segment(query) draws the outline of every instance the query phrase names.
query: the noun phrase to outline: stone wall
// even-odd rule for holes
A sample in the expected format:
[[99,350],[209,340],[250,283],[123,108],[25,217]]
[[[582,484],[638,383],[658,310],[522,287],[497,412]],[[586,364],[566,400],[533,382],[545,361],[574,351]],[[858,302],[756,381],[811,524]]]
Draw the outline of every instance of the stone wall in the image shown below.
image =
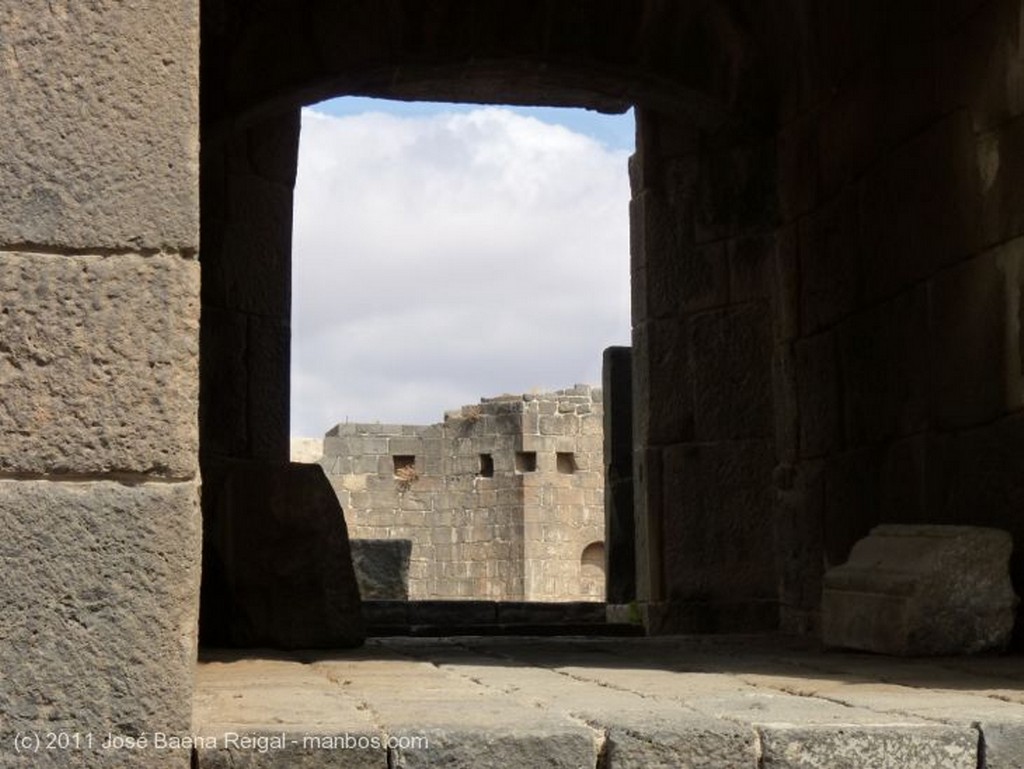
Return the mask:
[[559,601],[603,598],[603,579],[598,589],[593,573],[583,579],[583,552],[590,544],[603,542],[602,391],[579,385],[571,390],[493,398],[446,414],[444,423],[427,426],[367,424],[340,424],[327,433],[321,463],[337,493],[354,539],[407,539],[413,543],[409,572],[409,598],[462,598]]
[[1022,379],[1021,292],[1024,281],[1024,201],[1019,180],[1024,168],[1024,95],[1021,3],[1015,0],[948,3],[924,13],[911,13],[911,4],[865,6],[852,26],[836,16],[823,25],[813,51],[815,64],[800,70],[786,95],[777,139],[779,220],[774,249],[777,306],[773,355],[777,397],[776,498],[784,628],[807,631],[816,625],[822,569],[844,562],[852,545],[879,522],[979,524],[1010,530],[1017,544],[1012,569],[1018,594],[1024,586],[1024,452],[1024,383]]
[[[0,569],[0,713],[0,765],[122,767],[133,760],[120,751],[99,750],[98,741],[108,734],[189,733],[195,653],[200,549],[197,446],[199,298],[198,231],[198,2],[187,0],[137,4],[23,1],[0,6],[0,119],[7,128],[0,155],[0,430]],[[56,733],[94,735],[93,749],[16,753],[14,735]],[[146,752],[146,766],[188,767],[188,751]]]

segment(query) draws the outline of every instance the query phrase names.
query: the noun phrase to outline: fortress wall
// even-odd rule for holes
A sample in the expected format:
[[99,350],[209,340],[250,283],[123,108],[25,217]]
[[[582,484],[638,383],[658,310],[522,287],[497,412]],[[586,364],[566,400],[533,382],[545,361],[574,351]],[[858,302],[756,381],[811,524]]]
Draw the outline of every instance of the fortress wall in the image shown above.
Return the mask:
[[[332,429],[325,438],[322,464],[341,501],[353,539],[410,539],[413,544],[409,575],[409,598],[473,598],[503,600],[574,600],[603,597],[603,584],[581,589],[581,556],[586,545],[603,540],[603,483],[600,391],[584,387],[542,395],[503,396],[447,413],[444,423],[430,426],[343,424]],[[571,460],[573,473],[559,471],[559,452],[564,471]]]

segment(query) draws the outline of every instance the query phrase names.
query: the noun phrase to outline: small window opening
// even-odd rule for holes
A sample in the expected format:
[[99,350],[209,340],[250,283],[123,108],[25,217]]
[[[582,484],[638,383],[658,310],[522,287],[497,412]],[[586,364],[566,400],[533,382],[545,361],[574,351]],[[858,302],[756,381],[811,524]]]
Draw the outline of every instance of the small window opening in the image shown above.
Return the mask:
[[494,464],[492,454],[482,453],[479,456],[480,464],[478,474],[481,477],[489,478],[494,476]]
[[556,468],[558,473],[565,474],[572,474],[576,472],[577,468],[573,452],[556,452]]
[[415,456],[411,455],[393,455],[394,477],[404,481],[411,481],[416,479],[417,475],[415,460]]
[[536,471],[537,465],[537,461],[536,452],[517,452],[515,456],[515,469],[517,473],[528,473]]

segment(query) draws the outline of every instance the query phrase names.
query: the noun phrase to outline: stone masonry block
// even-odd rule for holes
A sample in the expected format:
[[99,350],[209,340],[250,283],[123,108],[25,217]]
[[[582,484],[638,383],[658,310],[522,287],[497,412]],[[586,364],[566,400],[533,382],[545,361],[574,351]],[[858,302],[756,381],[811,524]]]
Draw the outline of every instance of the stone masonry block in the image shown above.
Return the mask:
[[974,13],[957,25],[951,34],[942,38],[939,76],[945,111],[949,112],[966,106],[970,109],[972,129],[978,133],[998,127],[1024,111],[1024,74],[1020,66],[1020,5],[1015,2],[973,3]]
[[931,379],[934,415],[941,426],[956,428],[989,422],[1002,413],[1006,405],[1006,374],[1008,366],[1007,324],[1017,324],[1017,317],[1007,317],[1005,277],[993,251],[969,261],[939,275],[931,283]]
[[772,373],[774,433],[776,458],[781,462],[788,464],[795,464],[799,448],[799,419],[795,362],[795,356],[792,343],[785,342],[775,346],[772,358]]
[[[138,735],[159,730],[169,734],[189,734],[190,726],[200,554],[200,522],[197,487],[193,482],[128,486],[108,482],[74,483],[0,481],[0,518],[4,532],[0,563],[5,578],[0,593],[0,625],[3,629],[0,689],[0,752],[13,759],[12,736],[19,731]],[[98,767],[124,766],[126,757],[121,751],[61,752],[62,760]],[[147,751],[146,766],[188,767],[188,754],[160,756]],[[24,766],[46,766],[46,756],[36,755]]]
[[201,438],[204,453],[231,456],[244,456],[249,449],[248,392],[245,386],[248,368],[247,352],[248,318],[242,313],[210,307],[203,307],[200,331],[200,368],[204,371],[200,396],[203,404],[212,404],[211,409],[202,405]]
[[778,230],[775,240],[776,247],[771,262],[771,301],[775,341],[792,340],[799,334],[799,287],[800,279],[798,267],[798,226],[794,225]]
[[199,266],[195,262],[172,256],[56,256],[0,253],[0,382],[5,396],[0,412],[0,432],[5,436],[0,453],[0,471],[28,473],[132,472],[172,477],[190,477],[196,472],[198,377]]
[[256,314],[285,318],[289,316],[291,295],[291,268],[290,255],[293,189],[269,182],[254,174],[229,176],[228,193],[228,220],[221,234],[221,248],[204,247],[203,264],[203,297],[205,303]]
[[693,389],[689,349],[689,328],[686,318],[648,323],[634,328],[633,337],[634,358],[632,387],[634,394],[634,439],[639,445],[675,442],[692,438],[694,414]]
[[[858,314],[840,327],[838,339],[840,366],[843,376],[845,435],[850,446],[878,443],[889,438],[919,432],[925,428],[928,420],[930,379],[950,376],[936,372],[929,376],[929,294],[924,287],[919,286],[879,306]],[[960,377],[970,377],[969,373],[954,365]],[[951,364],[947,358],[938,368],[948,368]]]
[[728,249],[729,283],[729,300],[734,303],[766,300],[770,298],[773,261],[775,257],[776,245],[774,236],[757,235],[736,238],[730,241]]
[[809,335],[820,331],[851,312],[857,303],[859,286],[858,268],[860,263],[858,200],[854,193],[846,193],[800,221],[799,232],[800,317],[803,333]]
[[198,1],[174,0],[137,6],[111,0],[83,3],[26,0],[3,5],[0,15],[5,63],[0,69],[0,124],[21,127],[5,137],[5,162],[0,165],[0,243],[103,248],[196,248],[198,241]]
[[861,227],[864,262],[864,287],[866,298],[873,299],[890,295],[976,252],[981,244],[981,195],[977,141],[970,128],[968,116],[955,112],[902,147],[865,179],[861,187]]
[[289,458],[290,392],[290,357],[291,331],[289,321],[252,315],[248,321],[248,333],[247,354],[249,366],[249,375],[247,383],[247,423],[249,434],[248,443],[251,457],[287,463]]
[[860,769],[864,767],[929,767],[935,769],[977,769],[977,733],[972,727],[943,725],[860,726],[854,729],[832,726],[774,724],[760,728],[764,765],[784,769]]
[[663,470],[664,516],[661,526],[664,554],[665,577],[670,597],[682,599],[742,600],[775,597],[774,556],[765,545],[773,539],[771,479],[774,453],[766,440],[675,445],[665,450]]
[[691,319],[691,351],[695,395],[694,408],[696,438],[700,440],[716,440],[760,437],[770,435],[772,429],[771,328],[767,305],[747,305],[740,307],[698,315]]
[[1024,193],[1017,182],[1024,167],[1024,116],[1019,116],[1011,122],[999,129],[977,138],[975,150],[975,155],[980,173],[983,192],[982,215],[984,223],[984,236],[986,244],[1000,243],[1024,234]]
[[1008,565],[1013,540],[1006,531],[977,527],[910,525],[888,525],[876,526],[868,537],[855,544],[848,562],[825,573],[822,605],[823,639],[827,645],[901,655],[938,655],[971,653],[1005,648],[1010,639],[1017,599],[1011,586]]
[[830,332],[797,341],[794,346],[799,424],[799,448],[801,457],[821,456],[842,446],[840,399],[840,383],[834,334]]

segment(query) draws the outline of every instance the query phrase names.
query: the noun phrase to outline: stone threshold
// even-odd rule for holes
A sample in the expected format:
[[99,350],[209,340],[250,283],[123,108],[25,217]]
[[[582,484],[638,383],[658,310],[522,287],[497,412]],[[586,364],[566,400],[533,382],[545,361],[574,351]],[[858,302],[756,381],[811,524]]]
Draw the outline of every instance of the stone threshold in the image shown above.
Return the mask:
[[827,652],[775,637],[563,638],[466,638],[372,639],[361,649],[332,653],[204,652],[197,670],[193,767],[373,767],[381,769],[424,767],[579,767],[599,769],[666,767],[809,769],[1020,769],[1024,764],[1024,657],[904,660],[862,654]]

